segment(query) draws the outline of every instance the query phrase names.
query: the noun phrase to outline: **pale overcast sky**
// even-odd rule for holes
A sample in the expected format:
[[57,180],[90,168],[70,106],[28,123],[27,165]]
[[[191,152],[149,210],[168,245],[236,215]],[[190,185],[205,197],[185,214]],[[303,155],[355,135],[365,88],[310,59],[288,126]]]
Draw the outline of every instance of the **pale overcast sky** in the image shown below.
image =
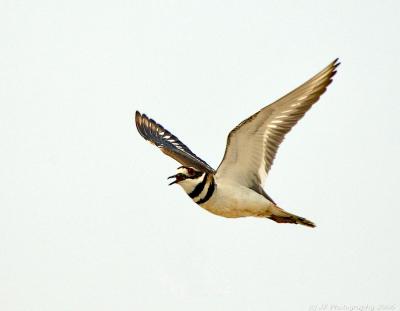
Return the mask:
[[[0,140],[3,146],[0,160],[0,311],[123,310],[319,310],[326,305],[333,310],[354,306],[388,307],[400,311],[399,288],[399,218],[400,103],[398,98],[400,62],[400,5],[397,1],[218,1],[54,1],[0,0]],[[305,81],[337,57],[342,61],[334,81],[320,100],[292,131],[282,145],[265,187],[267,191],[283,208],[312,220],[318,225],[316,229],[292,225],[280,225],[266,219],[225,219],[206,212],[192,202],[178,186],[168,187],[166,177],[172,175],[179,165],[142,139],[137,132],[133,120],[136,109],[146,113],[170,130],[213,167],[217,167],[223,155],[227,133],[242,120]]]

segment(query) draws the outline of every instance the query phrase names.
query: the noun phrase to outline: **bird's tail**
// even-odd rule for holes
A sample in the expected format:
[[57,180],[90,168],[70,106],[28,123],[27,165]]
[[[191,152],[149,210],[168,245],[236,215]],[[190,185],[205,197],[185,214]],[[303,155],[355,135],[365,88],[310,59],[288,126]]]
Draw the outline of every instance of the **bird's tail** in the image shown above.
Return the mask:
[[275,205],[272,211],[272,216],[271,214],[268,218],[278,223],[288,223],[299,224],[310,227],[315,227],[315,224],[311,221],[299,216],[289,213]]

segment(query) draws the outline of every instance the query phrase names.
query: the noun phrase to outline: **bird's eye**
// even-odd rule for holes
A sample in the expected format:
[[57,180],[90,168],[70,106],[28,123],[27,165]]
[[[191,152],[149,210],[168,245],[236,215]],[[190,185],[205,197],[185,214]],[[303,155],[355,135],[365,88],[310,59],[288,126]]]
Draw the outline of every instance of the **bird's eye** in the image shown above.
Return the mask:
[[192,168],[188,168],[187,170],[189,175],[194,175],[195,172],[194,171]]

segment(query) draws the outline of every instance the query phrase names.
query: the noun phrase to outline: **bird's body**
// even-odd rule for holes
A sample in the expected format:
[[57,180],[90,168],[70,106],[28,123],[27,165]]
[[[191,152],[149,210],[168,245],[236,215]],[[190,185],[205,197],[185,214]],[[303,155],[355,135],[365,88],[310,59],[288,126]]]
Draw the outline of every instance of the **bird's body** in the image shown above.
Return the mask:
[[[216,215],[228,218],[235,218],[252,216],[255,217],[267,217],[279,222],[287,222],[298,223],[314,227],[313,223],[301,217],[288,213],[280,208],[265,194],[261,194],[232,180],[208,173],[203,173],[195,178],[189,178],[182,180],[179,184],[192,200],[197,204],[208,211]],[[188,174],[186,166],[178,168],[178,174]]]
[[219,180],[216,177],[216,188],[215,195],[207,202],[200,205],[205,209],[217,215],[229,218],[234,218],[252,216],[263,217],[267,217],[271,215],[271,208],[273,207],[273,203],[269,201],[263,196],[248,188],[229,180]]
[[332,80],[336,67],[339,65],[336,60],[327,67],[304,84],[272,104],[265,107],[236,126],[229,134],[224,158],[216,171],[204,161],[197,156],[175,136],[159,124],[136,111],[136,125],[140,134],[158,147],[166,154],[180,162],[184,166],[179,167],[176,174],[170,177],[175,179],[171,184],[178,183],[194,202],[213,214],[229,218],[234,218],[250,216],[268,218],[279,223],[292,223],[305,225],[311,227],[315,226],[311,221],[287,212],[279,207],[263,190],[262,185],[267,175],[279,146],[286,134],[318,99]]
[[[271,214],[270,210],[273,206],[273,203],[263,196],[254,191],[235,182],[230,180],[225,180],[217,176],[210,174],[204,173],[197,179],[189,179],[183,180],[180,184],[184,190],[192,199],[196,203],[213,214],[229,218],[234,218],[252,216],[266,217]],[[186,168],[180,168],[182,171]],[[196,192],[194,190],[198,187]]]

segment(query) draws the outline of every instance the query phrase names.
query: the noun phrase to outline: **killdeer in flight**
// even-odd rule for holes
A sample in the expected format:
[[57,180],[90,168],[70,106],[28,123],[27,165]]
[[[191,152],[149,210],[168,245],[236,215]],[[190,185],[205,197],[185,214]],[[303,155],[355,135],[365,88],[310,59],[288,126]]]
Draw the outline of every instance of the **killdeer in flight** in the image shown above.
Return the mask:
[[170,184],[179,184],[194,202],[210,212],[220,216],[232,218],[251,216],[268,218],[279,223],[289,223],[300,224],[311,227],[315,227],[314,223],[304,218],[290,213],[279,207],[276,203],[263,189],[262,185],[271,167],[278,148],[284,137],[320,97],[331,82],[339,64],[337,59],[324,69],[302,85],[278,100],[262,109],[239,124],[229,133],[224,157],[216,171],[195,154],[173,134],[155,121],[136,111],[135,118],[137,129],[144,138],[158,147],[164,153],[182,164],[177,170],[176,174],[169,177],[174,179]]

